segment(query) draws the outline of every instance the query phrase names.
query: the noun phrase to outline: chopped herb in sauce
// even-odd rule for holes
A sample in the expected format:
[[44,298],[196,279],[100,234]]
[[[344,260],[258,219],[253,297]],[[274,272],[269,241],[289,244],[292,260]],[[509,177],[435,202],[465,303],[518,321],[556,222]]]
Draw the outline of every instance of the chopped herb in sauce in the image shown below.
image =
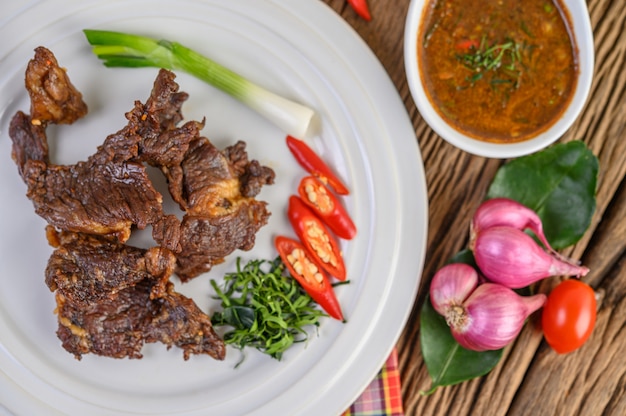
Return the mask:
[[500,78],[493,78],[488,81],[493,85],[506,83],[511,85],[516,89],[519,85],[519,81],[522,70],[522,66],[520,49],[520,45],[512,40],[508,40],[503,43],[488,45],[485,37],[483,37],[478,48],[471,46],[466,53],[457,55],[457,58],[469,69],[475,73],[470,77],[466,78],[472,84],[483,78],[482,71],[497,71],[501,69]]

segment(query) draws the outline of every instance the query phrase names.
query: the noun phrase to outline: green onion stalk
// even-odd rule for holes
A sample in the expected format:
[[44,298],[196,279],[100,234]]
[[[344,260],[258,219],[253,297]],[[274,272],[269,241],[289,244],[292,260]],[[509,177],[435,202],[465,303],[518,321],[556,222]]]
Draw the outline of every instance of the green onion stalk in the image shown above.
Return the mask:
[[288,134],[297,137],[305,137],[314,114],[312,109],[271,92],[216,62],[176,42],[155,39],[143,36],[118,32],[86,29],[84,32],[88,41],[93,47],[93,52],[108,67],[153,67],[183,71],[230,95],[257,112]]

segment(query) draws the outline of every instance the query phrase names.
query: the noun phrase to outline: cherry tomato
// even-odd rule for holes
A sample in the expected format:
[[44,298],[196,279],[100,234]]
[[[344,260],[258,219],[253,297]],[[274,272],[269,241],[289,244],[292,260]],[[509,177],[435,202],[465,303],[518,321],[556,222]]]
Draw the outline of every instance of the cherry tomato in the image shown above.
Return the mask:
[[546,303],[543,308],[542,321],[544,336],[548,344],[558,353],[562,354],[571,352],[582,346],[590,336],[596,321],[596,302],[594,290],[588,285],[576,279],[568,279],[556,286],[548,296]]

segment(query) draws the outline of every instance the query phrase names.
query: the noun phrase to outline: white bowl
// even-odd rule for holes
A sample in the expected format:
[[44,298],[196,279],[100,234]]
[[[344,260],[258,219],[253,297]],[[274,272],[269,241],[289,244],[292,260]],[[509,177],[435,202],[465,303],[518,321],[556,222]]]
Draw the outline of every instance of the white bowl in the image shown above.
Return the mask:
[[578,78],[574,94],[568,106],[559,118],[549,129],[534,137],[521,142],[506,144],[492,143],[475,139],[463,134],[451,126],[439,116],[426,94],[420,76],[417,49],[418,35],[424,9],[429,4],[431,0],[411,0],[405,25],[404,40],[404,50],[405,70],[411,94],[422,117],[437,134],[456,147],[475,155],[493,158],[513,158],[533,153],[546,147],[560,138],[576,119],[584,106],[591,86],[594,66],[594,51],[593,36],[587,7],[584,0],[561,0],[563,4],[569,12],[573,29],[573,33],[578,50],[579,66]]

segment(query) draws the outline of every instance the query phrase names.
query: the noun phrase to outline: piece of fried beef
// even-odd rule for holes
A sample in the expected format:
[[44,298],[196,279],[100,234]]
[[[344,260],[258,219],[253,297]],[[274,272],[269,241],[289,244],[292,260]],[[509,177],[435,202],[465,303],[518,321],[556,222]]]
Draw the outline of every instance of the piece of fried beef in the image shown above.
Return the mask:
[[192,354],[206,354],[221,360],[225,355],[225,345],[213,329],[209,317],[200,310],[192,300],[174,291],[174,285],[168,280],[175,266],[175,258],[169,250],[157,247],[146,250],[134,247],[98,236],[67,232],[58,233],[48,226],[48,235],[51,245],[57,246],[48,263],[46,271],[46,282],[51,291],[55,291],[59,326],[57,333],[65,349],[79,359],[84,354],[90,353],[117,358],[142,358],[141,349],[145,343],[161,342],[169,347],[174,346],[182,348],[185,360]]
[[60,67],[54,54],[44,47],[36,47],[34,58],[29,61],[25,75],[25,86],[30,98],[30,116],[19,110],[10,122],[10,136],[13,142],[12,157],[16,163],[21,177],[24,166],[28,160],[36,160],[48,164],[48,146],[45,129],[48,124],[70,124],[84,116],[88,110],[86,103],[82,100],[82,95],[73,85],[64,69]]
[[[180,112],[175,109],[187,98],[181,95],[173,73],[166,70],[160,70],[149,98],[144,106],[136,105],[134,111],[145,116],[129,118],[139,122],[137,129],[141,133],[142,139],[139,152],[141,160],[161,169],[168,181],[169,191],[173,199],[185,213],[181,221],[172,215],[164,217],[153,227],[153,237],[162,245],[176,252],[178,263],[176,273],[182,281],[186,281],[206,271],[237,249],[248,250],[254,246],[256,233],[267,222],[270,215],[266,203],[255,199],[264,184],[273,184],[275,173],[271,168],[260,165],[259,161],[249,159],[242,140],[220,152],[209,139],[199,135],[204,123],[188,122],[177,128]],[[153,109],[162,109],[152,115]]]
[[122,242],[129,238],[132,227],[144,228],[162,218],[162,195],[155,189],[146,172],[145,166],[137,158],[142,137],[137,133],[137,121],[130,120],[128,125],[118,132],[107,137],[104,142],[88,160],[71,165],[56,165],[49,162],[48,149],[45,127],[48,123],[70,123],[85,114],[86,108],[79,93],[73,86],[50,51],[39,46],[33,59],[29,62],[26,73],[26,87],[31,99],[31,116],[17,112],[10,123],[9,134],[13,143],[12,156],[27,187],[27,196],[33,203],[35,212],[57,228],[72,231],[115,236]]
[[249,161],[245,149],[245,143],[239,142],[221,152],[207,140],[200,139],[193,143],[182,164],[182,199],[186,201],[187,209],[180,225],[180,238],[179,243],[181,250],[177,255],[178,265],[176,273],[184,281],[210,270],[213,265],[221,263],[227,255],[238,249],[249,250],[254,246],[256,234],[261,227],[267,223],[270,213],[267,209],[267,203],[254,198],[264,184],[271,184],[274,180],[274,172],[269,168],[261,166],[256,160]]
[[[57,228],[70,231],[116,236],[122,243],[129,238],[133,225],[143,230],[147,225],[157,222],[162,216],[162,196],[154,187],[147,174],[145,166],[139,162],[121,160],[120,154],[110,150],[119,146],[128,151],[130,142],[125,134],[119,133],[108,137],[98,151],[86,161],[70,165],[56,165],[33,159],[26,160],[22,167],[22,177],[27,186],[27,196],[33,203],[35,212]],[[18,139],[29,136],[22,131],[18,133],[12,129],[11,136],[19,148]]]
[[42,46],[35,48],[35,54],[28,64],[25,76],[25,85],[31,100],[30,114],[34,124],[45,124],[49,123],[60,124],[70,124],[87,114],[87,106],[82,99],[82,95],[72,84],[65,70],[60,67],[54,54],[49,50]]
[[[249,250],[254,246],[256,234],[261,227],[266,224],[270,215],[266,202],[255,199],[263,184],[273,184],[274,173],[272,169],[262,166],[255,160],[249,162],[245,148],[245,143],[241,142],[220,151],[206,138],[200,137],[191,143],[180,166],[180,175],[170,178],[170,191],[180,189],[180,194],[173,194],[173,199],[182,201],[181,208],[186,211],[181,221],[169,216],[153,226],[153,236],[161,245],[176,251],[178,265],[176,273],[182,281],[186,281],[210,270],[213,265],[221,263],[227,255],[238,249]],[[179,184],[172,185],[173,180],[180,180]]]

